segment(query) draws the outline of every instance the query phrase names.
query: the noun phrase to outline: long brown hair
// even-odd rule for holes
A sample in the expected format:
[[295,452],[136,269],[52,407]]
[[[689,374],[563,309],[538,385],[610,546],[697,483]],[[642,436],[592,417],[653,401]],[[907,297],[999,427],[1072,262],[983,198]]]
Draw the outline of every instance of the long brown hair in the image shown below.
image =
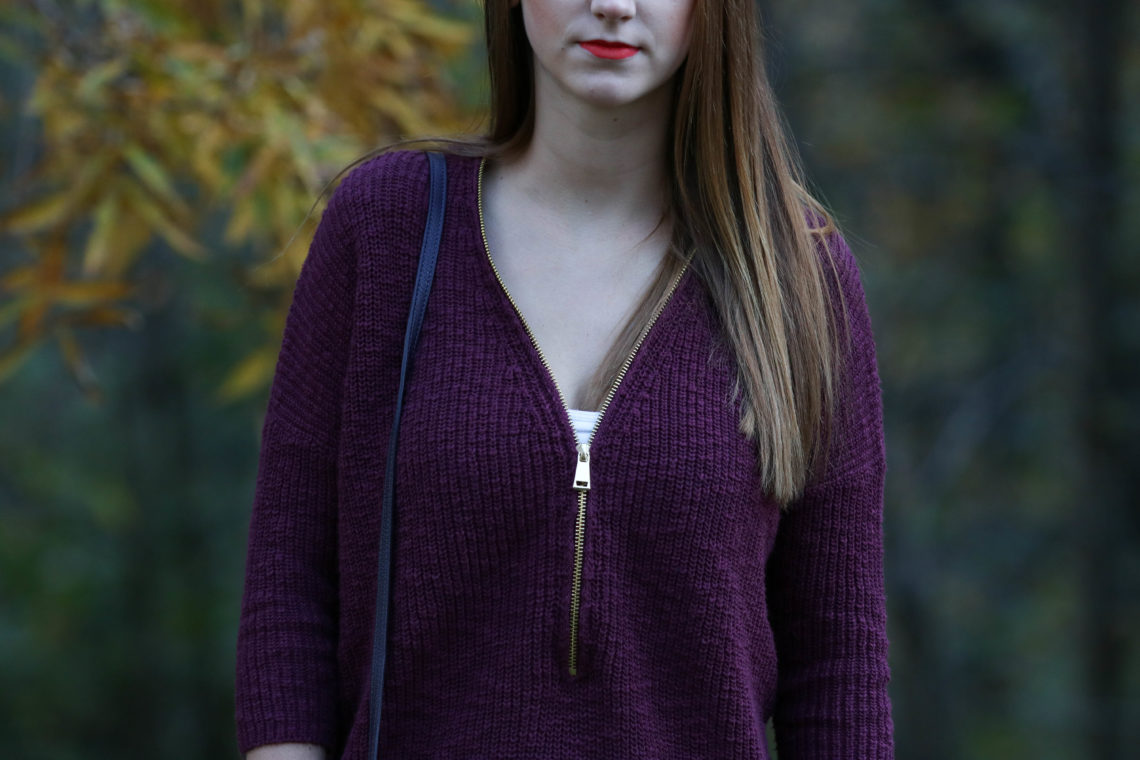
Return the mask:
[[[654,283],[631,316],[596,375],[586,398],[587,408],[597,408],[648,320],[667,295],[668,285],[687,259],[710,293],[726,344],[737,365],[736,399],[740,409],[739,429],[756,443],[761,478],[769,495],[784,505],[796,498],[824,461],[840,355],[837,337],[842,331],[828,295],[841,293],[825,239],[835,227],[821,206],[806,192],[796,152],[789,142],[764,68],[758,12],[752,0],[696,0],[693,10],[690,49],[674,83],[671,152],[665,157],[671,178],[672,245]],[[485,27],[490,83],[490,126],[485,136],[431,141],[464,155],[499,156],[520,153],[531,143],[535,120],[533,59],[519,5],[506,0],[485,0]]]

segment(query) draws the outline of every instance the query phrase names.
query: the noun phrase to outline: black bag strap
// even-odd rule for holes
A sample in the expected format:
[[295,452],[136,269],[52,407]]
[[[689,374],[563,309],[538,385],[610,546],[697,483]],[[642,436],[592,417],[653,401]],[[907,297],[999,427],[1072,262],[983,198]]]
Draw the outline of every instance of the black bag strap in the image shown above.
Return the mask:
[[446,159],[441,153],[429,152],[430,181],[429,206],[405,337],[392,429],[388,448],[383,488],[371,673],[369,745],[368,759],[377,760],[382,697],[386,655],[392,561],[392,544],[395,497],[394,488],[398,434],[406,385],[433,279],[441,236],[446,200]]

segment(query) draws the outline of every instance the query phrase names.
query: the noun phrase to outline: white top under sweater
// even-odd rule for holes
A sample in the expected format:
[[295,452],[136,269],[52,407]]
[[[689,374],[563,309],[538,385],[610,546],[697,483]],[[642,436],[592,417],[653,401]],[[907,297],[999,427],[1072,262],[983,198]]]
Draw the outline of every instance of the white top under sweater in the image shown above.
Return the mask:
[[588,443],[590,438],[591,433],[599,417],[600,413],[596,411],[590,411],[574,409],[568,409],[569,415],[578,443],[581,444]]

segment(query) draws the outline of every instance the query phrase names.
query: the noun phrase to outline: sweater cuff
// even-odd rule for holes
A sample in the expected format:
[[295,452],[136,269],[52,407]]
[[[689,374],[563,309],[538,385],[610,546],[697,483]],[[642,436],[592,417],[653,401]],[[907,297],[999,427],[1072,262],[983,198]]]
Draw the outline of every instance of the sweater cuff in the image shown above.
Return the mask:
[[308,725],[312,721],[297,721],[275,720],[258,721],[254,720],[245,721],[239,720],[237,724],[237,738],[239,751],[243,756],[254,749],[262,746],[280,744],[310,744],[322,746],[330,756],[333,750],[334,732],[331,728],[318,728]]

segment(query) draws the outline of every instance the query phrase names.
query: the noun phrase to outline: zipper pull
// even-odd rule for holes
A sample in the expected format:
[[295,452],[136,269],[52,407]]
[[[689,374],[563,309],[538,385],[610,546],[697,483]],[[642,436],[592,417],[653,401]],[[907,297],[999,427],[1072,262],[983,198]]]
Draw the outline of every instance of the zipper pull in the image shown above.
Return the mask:
[[589,444],[578,444],[577,449],[578,454],[573,486],[575,490],[582,491],[586,491],[590,490],[590,472],[589,463],[590,461]]

